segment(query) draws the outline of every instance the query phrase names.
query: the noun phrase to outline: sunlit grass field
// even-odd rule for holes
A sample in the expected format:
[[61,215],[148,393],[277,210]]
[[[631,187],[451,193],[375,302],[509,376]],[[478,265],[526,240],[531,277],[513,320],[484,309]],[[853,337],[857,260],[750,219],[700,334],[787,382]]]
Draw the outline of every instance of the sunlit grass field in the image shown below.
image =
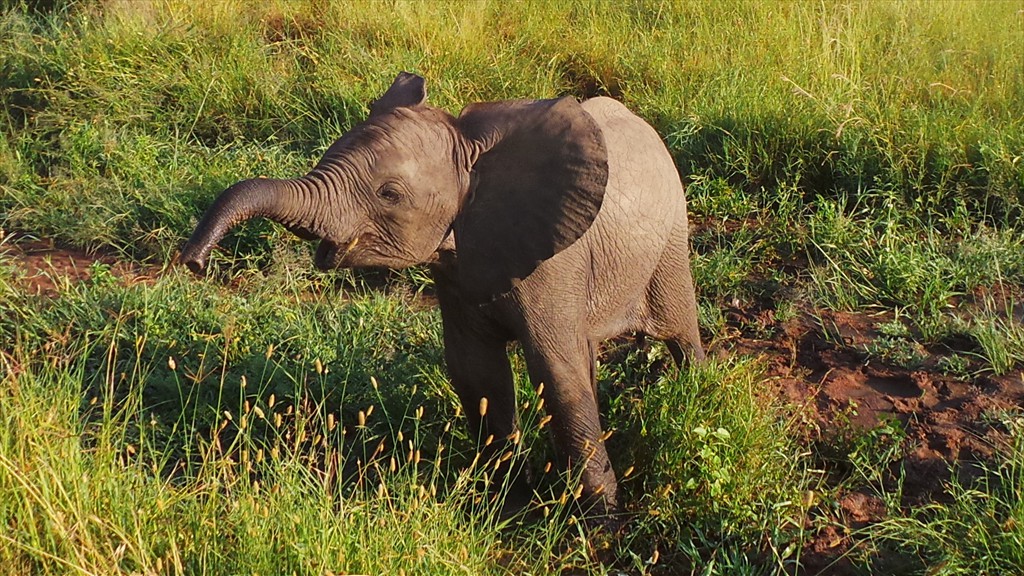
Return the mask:
[[[940,362],[966,377],[1018,375],[1024,366],[1024,331],[1019,304],[1024,296],[1024,3],[1019,1],[729,2],[461,2],[96,0],[75,2],[7,2],[0,13],[0,519],[0,572],[15,574],[802,574],[805,549],[839,487],[809,442],[800,413],[775,395],[762,358],[727,353],[725,309],[755,302],[780,318],[814,310],[893,311],[907,329],[885,343],[946,346]],[[301,175],[404,69],[426,76],[430,102],[453,113],[475,100],[611,94],[649,121],[663,135],[687,184],[704,340],[720,353],[705,366],[675,371],[660,344],[619,346],[602,365],[599,379],[612,457],[624,491],[626,529],[615,532],[587,523],[574,503],[575,479],[544,468],[554,456],[522,360],[513,348],[524,435],[516,447],[537,473],[535,504],[521,516],[499,519],[484,487],[493,479],[470,468],[481,439],[470,438],[444,373],[439,314],[428,305],[431,281],[417,268],[372,283],[356,272],[314,273],[308,246],[270,222],[249,222],[223,241],[209,278],[195,278],[170,262],[213,196],[242,177]],[[1024,566],[1024,421],[1020,410],[991,414],[1010,439],[970,482],[951,481],[944,500],[910,511],[891,492],[888,519],[860,531],[846,561],[865,573],[887,573],[871,557],[895,554],[907,574],[1002,574]],[[33,238],[104,253],[149,270],[150,281],[127,282],[99,263],[85,282],[55,279],[54,295],[29,292],[15,245]],[[897,459],[885,431],[871,431],[832,448],[845,459],[843,486],[869,485]]]

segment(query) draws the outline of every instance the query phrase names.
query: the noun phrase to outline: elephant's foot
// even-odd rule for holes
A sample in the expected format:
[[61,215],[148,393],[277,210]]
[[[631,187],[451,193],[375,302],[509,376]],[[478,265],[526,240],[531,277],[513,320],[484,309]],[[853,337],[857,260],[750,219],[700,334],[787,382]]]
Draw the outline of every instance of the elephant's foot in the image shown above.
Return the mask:
[[601,519],[614,517],[620,513],[620,509],[617,501],[616,486],[613,482],[610,486],[606,484],[601,484],[595,489],[590,489],[584,488],[583,492],[577,503],[585,518]]
[[523,512],[528,509],[533,500],[533,490],[529,480],[521,475],[518,478],[512,479],[504,486],[500,490],[494,494],[494,498],[499,506],[498,509],[498,517],[502,520],[506,520]]

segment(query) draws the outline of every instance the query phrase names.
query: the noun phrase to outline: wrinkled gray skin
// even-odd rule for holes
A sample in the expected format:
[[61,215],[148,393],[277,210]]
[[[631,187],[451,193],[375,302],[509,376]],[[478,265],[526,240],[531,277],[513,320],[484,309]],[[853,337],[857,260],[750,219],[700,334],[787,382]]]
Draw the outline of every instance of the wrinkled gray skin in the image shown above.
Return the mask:
[[[469,105],[457,118],[425,104],[425,83],[419,76],[403,73],[371,108],[371,116],[332,145],[312,172],[293,180],[243,180],[224,191],[207,211],[179,256],[195,273],[203,270],[210,250],[232,226],[256,215],[273,219],[304,238],[321,240],[314,259],[318,268],[378,266],[397,268],[429,262],[435,279],[443,322],[446,363],[473,432],[481,438],[495,436],[488,456],[499,457],[517,425],[515,394],[506,343],[520,341],[534,386],[543,383],[543,396],[562,466],[581,470],[584,495],[600,514],[617,507],[616,478],[603,443],[595,384],[595,354],[601,340],[635,330],[665,340],[676,363],[703,360],[689,260],[687,211],[684,192],[672,159],[656,132],[619,103],[608,98],[494,102]],[[520,476],[510,506],[526,504],[528,483]],[[488,398],[486,414],[480,415],[482,398]]]

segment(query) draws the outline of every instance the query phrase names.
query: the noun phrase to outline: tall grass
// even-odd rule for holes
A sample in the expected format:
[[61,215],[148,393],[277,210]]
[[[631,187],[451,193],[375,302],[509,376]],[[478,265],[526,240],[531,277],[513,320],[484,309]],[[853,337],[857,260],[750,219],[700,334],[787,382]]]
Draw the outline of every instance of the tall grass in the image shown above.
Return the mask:
[[214,192],[241,176],[296,174],[358,119],[399,69],[426,75],[433,103],[455,112],[468,102],[503,98],[611,93],[655,123],[677,155],[684,177],[720,177],[757,191],[789,182],[811,196],[883,187],[939,211],[957,198],[984,217],[1017,213],[1024,184],[1022,74],[1016,55],[1024,50],[1019,30],[1023,16],[1014,3],[903,2],[821,4],[748,2],[719,4],[632,1],[609,8],[605,2],[499,3],[233,2],[79,2],[34,15],[13,7],[0,16],[5,55],[0,95],[7,113],[0,142],[0,175],[7,226],[57,236],[80,245],[110,244],[144,253],[167,255]]
[[[508,569],[530,571],[546,569],[547,559],[526,540],[510,535],[516,548],[506,544],[484,507],[472,504],[472,478],[454,479],[445,499],[437,499],[437,483],[446,479],[425,460],[403,458],[399,467],[384,454],[357,467],[355,479],[342,479],[343,472],[354,464],[338,456],[344,432],[332,415],[325,421],[307,405],[246,399],[242,411],[221,410],[221,424],[208,434],[192,428],[185,415],[170,426],[198,436],[190,445],[178,446],[163,436],[161,420],[170,415],[143,404],[145,370],[122,379],[112,371],[109,384],[118,397],[105,394],[83,407],[82,389],[93,387],[96,376],[88,374],[83,361],[65,367],[21,368],[5,357],[6,367],[17,372],[7,380],[0,438],[0,514],[8,529],[0,540],[0,564],[11,573],[132,573],[219,574],[242,571],[257,573],[507,573],[495,559],[507,554]],[[418,434],[410,433],[409,443],[418,443]]]
[[[642,573],[655,568],[675,571],[699,565],[710,550],[726,545],[729,559],[747,564],[793,565],[803,511],[796,495],[815,481],[804,472],[799,449],[771,402],[756,395],[760,366],[752,362],[712,364],[700,370],[662,376],[649,391],[635,386],[636,379],[652,377],[653,369],[640,357],[602,367],[602,386],[617,388],[610,411],[614,465],[623,477],[627,538],[582,524],[575,479],[545,468],[554,459],[535,394],[523,391],[517,459],[532,463],[538,492],[524,516],[501,519],[501,485],[490,499],[491,470],[472,467],[481,439],[472,439],[442,370],[439,318],[407,297],[349,287],[345,296],[304,279],[286,267],[259,279],[237,274],[233,291],[171,269],[153,284],[125,285],[98,267],[89,281],[68,286],[46,301],[16,290],[1,302],[4,397],[0,407],[0,518],[8,530],[0,541],[0,564],[20,573],[373,573],[603,573],[610,565]],[[521,357],[515,355],[516,379],[526,381]],[[0,271],[14,270],[7,256],[0,256]],[[590,539],[603,532],[605,545]]]

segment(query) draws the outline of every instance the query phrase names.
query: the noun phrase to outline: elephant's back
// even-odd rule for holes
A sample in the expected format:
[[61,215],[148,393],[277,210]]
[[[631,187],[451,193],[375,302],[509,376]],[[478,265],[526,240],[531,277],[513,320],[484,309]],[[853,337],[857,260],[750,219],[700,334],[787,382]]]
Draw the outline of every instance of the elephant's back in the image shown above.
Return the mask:
[[654,249],[664,245],[676,220],[685,217],[686,206],[683,188],[673,159],[656,130],[620,103],[606,96],[585,101],[582,106],[595,120],[601,130],[608,153],[608,184],[601,211],[598,217],[616,225],[624,222],[633,224],[630,236],[642,242],[646,239]]
[[608,151],[609,179],[601,210],[591,228],[581,239],[580,248],[589,250],[591,306],[591,325],[599,339],[633,328],[638,303],[643,301],[651,278],[666,247],[673,237],[673,229],[680,225],[686,230],[686,207],[683,189],[674,161],[657,132],[648,124],[620,103],[610,98],[593,98],[582,105],[601,128]]
[[[596,122],[602,131],[609,158],[609,193],[622,192],[632,196],[641,196],[656,204],[662,203],[685,207],[682,185],[674,161],[660,136],[654,128],[619,102],[608,97],[598,97],[583,102],[582,107]],[[624,190],[634,186],[641,186],[642,190]],[[661,206],[658,211],[663,211],[666,206]]]

